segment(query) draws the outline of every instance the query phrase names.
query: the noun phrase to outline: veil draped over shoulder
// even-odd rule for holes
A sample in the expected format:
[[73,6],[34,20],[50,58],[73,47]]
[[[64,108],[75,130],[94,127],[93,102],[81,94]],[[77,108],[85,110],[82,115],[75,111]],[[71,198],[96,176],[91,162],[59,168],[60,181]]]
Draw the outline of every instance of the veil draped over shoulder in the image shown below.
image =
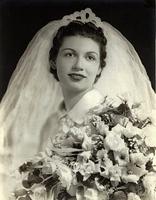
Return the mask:
[[[77,13],[67,17],[71,20],[64,18],[60,20],[53,21],[49,23],[36,34],[30,43],[19,61],[15,70],[12,76],[6,92],[2,100],[0,107],[0,131],[1,151],[3,156],[7,156],[11,154],[16,157],[16,153],[24,148],[24,142],[27,145],[32,142],[34,149],[31,149],[31,154],[33,155],[38,152],[38,145],[43,127],[49,117],[54,115],[63,97],[59,83],[55,79],[49,71],[49,51],[51,47],[53,38],[60,27],[67,24],[74,19]],[[106,22],[101,22],[100,25],[102,28],[107,39],[107,45],[106,50],[107,54],[106,61],[106,65],[99,80],[98,81],[95,86],[103,96],[110,96],[115,98],[118,96],[125,96],[129,102],[134,103],[139,102],[143,104],[143,108],[150,113],[154,112],[156,108],[156,96],[151,86],[151,84],[144,67],[141,62],[134,48],[120,32]],[[28,154],[29,145],[26,150],[23,151],[23,157],[25,161],[24,151]]]

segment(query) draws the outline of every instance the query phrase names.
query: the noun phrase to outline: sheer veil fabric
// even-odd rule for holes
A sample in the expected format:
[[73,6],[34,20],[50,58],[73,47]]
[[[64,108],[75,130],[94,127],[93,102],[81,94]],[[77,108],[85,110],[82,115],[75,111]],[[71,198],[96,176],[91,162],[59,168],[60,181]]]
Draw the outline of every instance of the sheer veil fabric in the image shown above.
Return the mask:
[[[48,119],[54,116],[63,97],[59,83],[55,79],[49,71],[49,51],[51,47],[53,39],[59,27],[69,23],[69,21],[65,21],[61,19],[49,23],[36,34],[28,46],[18,63],[9,83],[8,88],[2,100],[0,107],[0,128],[1,156],[6,157],[11,156],[12,160],[16,160],[18,153],[22,151],[24,160],[29,157],[31,157],[39,151],[38,145],[40,142],[43,127]],[[94,87],[104,96],[109,96],[115,98],[119,96],[127,99],[131,103],[141,102],[145,111],[150,113],[154,113],[156,108],[156,96],[151,86],[151,84],[144,67],[141,62],[134,48],[120,32],[106,22],[102,22],[102,27],[107,40],[107,49],[106,65],[100,78]],[[32,142],[33,149],[29,150],[29,145],[27,149],[23,149],[24,143],[28,144]],[[1,173],[5,173],[3,166],[1,166]]]

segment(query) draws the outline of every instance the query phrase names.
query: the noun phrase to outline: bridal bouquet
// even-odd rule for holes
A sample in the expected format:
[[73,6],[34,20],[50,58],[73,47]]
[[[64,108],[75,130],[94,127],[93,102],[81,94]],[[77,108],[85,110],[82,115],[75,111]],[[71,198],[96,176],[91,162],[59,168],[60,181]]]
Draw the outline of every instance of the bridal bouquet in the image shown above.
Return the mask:
[[68,117],[62,118],[62,125],[57,135],[54,140],[50,142],[45,152],[41,152],[40,155],[20,166],[19,171],[22,178],[21,182],[14,192],[14,197],[19,200],[48,199],[54,192],[56,200],[66,200],[71,198],[78,200],[87,200],[91,199],[98,200],[140,200],[144,199],[155,200],[156,174],[153,162],[155,148],[146,143],[146,138],[143,133],[148,130],[147,127],[151,126],[152,122],[151,118],[139,118],[137,111],[139,108],[139,104],[129,106],[127,102],[123,100],[118,106],[113,106],[105,101],[102,104],[90,110],[82,124],[78,124],[74,122]]

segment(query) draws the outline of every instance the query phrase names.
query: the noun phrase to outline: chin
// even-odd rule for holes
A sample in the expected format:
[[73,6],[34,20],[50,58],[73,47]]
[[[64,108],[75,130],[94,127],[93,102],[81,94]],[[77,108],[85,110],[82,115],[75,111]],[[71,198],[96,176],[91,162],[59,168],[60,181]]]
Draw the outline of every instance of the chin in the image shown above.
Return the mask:
[[79,86],[73,85],[69,87],[68,86],[68,90],[70,90],[72,92],[79,93],[84,92],[89,90],[91,90],[89,89],[93,87],[89,87]]
[[90,82],[84,82],[86,81],[78,82],[74,82],[67,80],[66,81],[62,81],[62,88],[64,88],[64,89],[74,93],[84,92],[89,90],[93,87],[94,83]]

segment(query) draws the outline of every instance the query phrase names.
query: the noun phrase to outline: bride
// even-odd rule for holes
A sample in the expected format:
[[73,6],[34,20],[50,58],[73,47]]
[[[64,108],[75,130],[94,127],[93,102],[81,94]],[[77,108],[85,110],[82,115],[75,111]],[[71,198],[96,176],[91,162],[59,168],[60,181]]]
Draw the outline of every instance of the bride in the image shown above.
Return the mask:
[[[15,71],[12,76],[7,90],[2,100],[0,107],[0,126],[2,147],[3,165],[8,167],[8,162],[11,169],[17,169],[20,164],[32,157],[39,152],[45,149],[49,138],[55,139],[55,136],[60,126],[61,117],[68,116],[77,123],[81,123],[89,109],[101,103],[106,96],[111,97],[112,101],[121,97],[127,100],[130,105],[137,103],[141,103],[141,113],[151,117],[153,120],[153,131],[150,131],[150,135],[146,134],[146,139],[151,146],[156,146],[156,137],[154,137],[155,127],[155,122],[156,97],[143,65],[133,47],[118,31],[109,24],[100,20],[90,9],[86,9],[64,17],[62,19],[51,22],[39,31],[30,43],[25,52],[19,61]],[[1,182],[4,178],[9,180],[10,173],[9,169],[1,166]],[[9,182],[9,184],[3,184],[5,192],[8,187],[12,188],[14,183]]]

